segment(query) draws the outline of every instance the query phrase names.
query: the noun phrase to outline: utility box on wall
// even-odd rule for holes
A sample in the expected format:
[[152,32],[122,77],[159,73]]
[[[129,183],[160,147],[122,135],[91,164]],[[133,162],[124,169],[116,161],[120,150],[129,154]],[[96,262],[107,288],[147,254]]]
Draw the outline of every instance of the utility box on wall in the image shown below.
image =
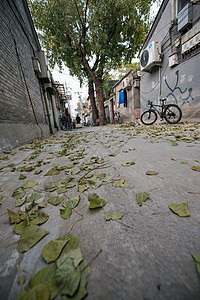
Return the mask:
[[193,4],[189,3],[185,5],[178,14],[178,31],[182,31],[186,29],[187,27],[191,26],[192,22],[192,5]]

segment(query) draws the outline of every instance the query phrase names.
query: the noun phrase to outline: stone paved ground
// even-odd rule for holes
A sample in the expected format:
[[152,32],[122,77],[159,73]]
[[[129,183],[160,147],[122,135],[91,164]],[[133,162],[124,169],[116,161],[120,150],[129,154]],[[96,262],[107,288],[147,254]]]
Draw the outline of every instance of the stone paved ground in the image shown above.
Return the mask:
[[[61,132],[43,139],[12,150],[12,154],[2,153],[0,157],[0,181],[0,195],[3,195],[1,207],[0,229],[1,233],[0,260],[0,283],[1,299],[14,299],[20,291],[18,281],[17,263],[21,274],[26,276],[25,286],[31,276],[47,265],[41,255],[42,248],[51,240],[60,237],[69,232],[79,238],[79,246],[86,261],[90,263],[91,271],[87,286],[88,294],[86,299],[119,299],[154,300],[175,299],[179,300],[188,299],[200,299],[200,279],[191,253],[200,254],[200,172],[192,170],[193,166],[200,167],[200,124],[185,124],[173,126],[165,125],[152,127],[134,126],[110,126],[80,129],[72,132]],[[78,170],[82,169],[79,174],[73,175],[76,186],[61,195],[64,199],[59,205],[55,206],[49,203],[43,210],[49,217],[48,221],[39,227],[50,232],[27,252],[21,253],[17,252],[17,243],[19,236],[14,233],[6,212],[7,208],[16,212],[20,209],[24,210],[29,204],[25,203],[20,207],[14,207],[16,199],[12,197],[13,191],[28,181],[37,181],[37,186],[25,190],[26,198],[38,190],[44,197],[35,202],[47,201],[50,197],[57,196],[58,190],[47,192],[44,187],[46,183],[58,182],[67,177],[72,163]],[[102,181],[102,185],[95,189],[91,187],[83,193],[78,192],[78,180],[83,179],[86,174],[93,174],[98,175],[103,173],[113,178],[111,183]],[[79,195],[81,200],[68,219],[62,219],[59,212],[65,199]],[[180,217],[172,212],[168,207],[171,202],[180,203],[188,201],[190,217]],[[89,210],[88,194],[94,192],[107,201],[105,209]],[[122,223],[115,221],[105,221],[105,213],[111,210],[123,212]],[[136,194],[148,191],[151,197],[141,206],[136,202]],[[123,178],[131,184],[122,188],[113,186],[113,182]],[[57,175],[44,176],[53,166],[58,168],[64,166]],[[105,160],[98,163],[87,164],[94,156]],[[29,166],[35,167],[32,171],[18,170]],[[147,170],[156,171],[157,175],[146,175]],[[136,163],[126,167],[121,164],[134,161]],[[18,180],[20,173],[28,177],[22,180]],[[34,173],[38,170],[43,170],[39,175]],[[68,297],[64,299],[77,299]]]

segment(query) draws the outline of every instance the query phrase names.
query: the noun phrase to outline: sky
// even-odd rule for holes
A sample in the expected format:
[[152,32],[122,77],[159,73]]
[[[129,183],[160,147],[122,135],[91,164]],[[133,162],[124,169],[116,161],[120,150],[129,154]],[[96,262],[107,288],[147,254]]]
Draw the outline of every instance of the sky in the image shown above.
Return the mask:
[[[66,66],[65,68],[64,66],[62,71],[59,71],[59,67],[57,66],[56,65],[54,69],[52,72],[53,77],[55,81],[59,81],[59,83],[64,84],[65,88],[67,88],[68,91],[72,93],[72,100],[70,101],[70,105],[72,117],[76,115],[76,111],[75,110],[77,106],[77,102],[79,101],[77,92],[78,92],[82,93],[80,95],[82,99],[82,101],[86,100],[88,96],[88,87],[84,85],[81,87],[80,88],[80,83],[78,79],[74,76],[70,76],[69,71],[69,70]],[[156,3],[152,6],[151,13],[152,18],[154,18],[158,11],[159,7]]]

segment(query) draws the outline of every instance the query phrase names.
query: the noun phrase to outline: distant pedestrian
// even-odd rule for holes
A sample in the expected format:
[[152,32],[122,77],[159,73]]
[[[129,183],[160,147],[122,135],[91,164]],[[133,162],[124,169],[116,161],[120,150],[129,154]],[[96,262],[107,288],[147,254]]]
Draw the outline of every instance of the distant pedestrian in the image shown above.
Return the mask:
[[77,124],[80,124],[80,116],[77,114],[76,120]]

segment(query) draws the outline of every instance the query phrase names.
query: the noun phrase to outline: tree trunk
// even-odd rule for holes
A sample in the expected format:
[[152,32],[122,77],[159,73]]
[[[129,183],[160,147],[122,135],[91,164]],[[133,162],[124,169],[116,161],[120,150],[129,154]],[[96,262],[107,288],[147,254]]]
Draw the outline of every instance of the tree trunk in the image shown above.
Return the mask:
[[98,111],[96,106],[94,94],[94,89],[93,82],[90,78],[89,83],[89,97],[91,105],[92,111],[93,121],[95,125],[98,118]]
[[94,81],[96,89],[96,92],[98,104],[99,117],[99,121],[100,125],[104,125],[106,124],[105,111],[104,105],[103,88],[103,82],[101,78],[99,78],[95,77],[95,81]]

